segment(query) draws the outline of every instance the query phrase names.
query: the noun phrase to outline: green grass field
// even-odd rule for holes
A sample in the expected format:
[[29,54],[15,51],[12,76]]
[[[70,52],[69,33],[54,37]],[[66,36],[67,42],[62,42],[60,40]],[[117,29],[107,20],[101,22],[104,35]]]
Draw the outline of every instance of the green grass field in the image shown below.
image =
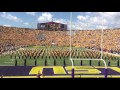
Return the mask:
[[[67,55],[63,55],[65,51],[66,54],[70,54],[66,52],[66,51],[69,51],[69,47],[55,47],[57,46],[52,47],[48,46],[50,47],[40,46],[28,46],[30,47],[26,47],[25,50],[30,50],[35,53],[36,58],[28,56],[27,59],[24,54],[29,52],[27,51],[25,51],[23,55],[23,58],[19,53],[19,52],[23,52],[23,50],[21,49],[18,50],[14,53],[0,56],[0,66],[14,66],[15,64],[15,57],[16,55],[17,65],[20,66],[24,66],[24,60],[26,59],[26,65],[29,66],[35,66],[35,60],[37,61],[36,65],[39,66],[64,66],[64,62],[65,64],[65,66],[71,66],[71,61],[69,59],[69,55],[67,57]],[[83,58],[96,59],[100,58],[97,56],[100,56],[100,52],[99,51],[95,51],[83,48],[78,48],[74,47],[72,48],[73,52],[72,58]],[[108,65],[108,59],[109,59],[111,63],[110,65],[113,66],[117,66],[117,62],[120,58],[119,56],[116,56],[107,54],[103,54],[103,59],[104,57],[106,62]],[[82,65],[85,66],[90,66],[90,61],[82,61]],[[81,65],[81,61],[74,61],[74,65],[76,66],[80,66]],[[98,66],[98,62],[100,61],[92,61],[91,64],[93,66]],[[60,56],[54,57],[55,53],[57,56],[56,52],[57,54],[58,52],[62,55]],[[40,54],[36,51],[34,50],[43,50]],[[101,60],[101,66],[104,66],[103,62]],[[52,53],[53,51],[54,55],[52,55]],[[18,53],[19,55],[21,57],[18,57]],[[12,54],[12,59],[11,57]],[[47,62],[46,64],[44,63]],[[45,54],[42,54],[43,53]],[[37,57],[38,56],[40,57]]]

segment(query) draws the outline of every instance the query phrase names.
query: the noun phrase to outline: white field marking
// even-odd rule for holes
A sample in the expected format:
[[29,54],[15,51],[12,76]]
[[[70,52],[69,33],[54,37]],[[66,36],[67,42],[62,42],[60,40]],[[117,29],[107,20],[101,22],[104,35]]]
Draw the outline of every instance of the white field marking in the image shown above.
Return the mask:
[[14,61],[14,59],[11,59],[11,61]]
[[12,62],[3,62],[6,63],[14,63]]
[[[13,65],[6,65],[9,66],[15,66]],[[0,65],[1,66],[7,66],[5,65]]]

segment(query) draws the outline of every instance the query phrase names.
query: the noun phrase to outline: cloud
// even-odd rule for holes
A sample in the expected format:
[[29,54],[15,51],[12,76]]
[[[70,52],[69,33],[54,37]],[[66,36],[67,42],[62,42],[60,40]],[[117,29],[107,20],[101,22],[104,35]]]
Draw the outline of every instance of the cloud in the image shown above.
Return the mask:
[[26,12],[26,14],[34,16],[37,12]]
[[73,23],[76,25],[73,27],[77,27],[73,29],[85,29],[83,30],[88,29],[100,29],[104,28],[102,29],[111,28],[119,28],[120,24],[120,12],[85,12],[84,14],[80,14],[76,17],[77,19],[77,21]]
[[4,11],[1,15],[1,17],[2,17],[9,20],[16,22],[21,22],[23,21],[19,18],[10,14],[8,14],[5,12]]
[[68,20],[60,18],[59,19],[53,18],[53,21],[58,23],[67,24],[68,22]]
[[48,22],[53,20],[53,15],[52,14],[48,12],[44,12],[43,14],[42,12],[42,15],[38,17],[38,22],[41,22],[39,23],[44,22]]
[[84,21],[88,19],[89,17],[90,16],[86,16],[78,15],[77,18],[79,20]]
[[27,22],[23,23],[26,25],[29,25],[29,23]]
[[[99,28],[102,24],[101,17],[94,15],[92,17],[92,13],[85,13],[85,15],[78,15],[77,18],[77,23],[76,21],[75,25],[80,25],[76,27],[78,28],[77,29],[81,28],[81,29],[85,30],[86,29],[95,29]],[[100,25],[100,26],[99,27],[99,25]],[[97,27],[96,28],[96,26],[97,26]]]
[[11,25],[10,25],[4,25],[2,26],[11,27]]
[[105,20],[108,22],[104,25],[108,26],[108,28],[120,28],[120,12],[108,12],[100,13],[102,12],[98,13],[102,16],[103,16],[104,20]]

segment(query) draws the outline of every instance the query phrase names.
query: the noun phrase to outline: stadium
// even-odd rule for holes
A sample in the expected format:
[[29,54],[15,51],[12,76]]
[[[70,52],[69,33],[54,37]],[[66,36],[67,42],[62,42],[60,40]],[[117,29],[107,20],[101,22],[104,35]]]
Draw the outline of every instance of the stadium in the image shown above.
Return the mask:
[[[62,29],[62,30],[55,29],[54,25],[53,24],[53,28],[48,30],[33,29],[29,28],[10,27],[4,26],[0,26],[0,74],[1,78],[119,78],[120,76],[120,50],[119,46],[120,30],[119,28],[110,29],[106,29],[84,30],[73,30],[71,25],[70,30],[66,30]],[[67,29],[66,26],[65,24],[65,29]],[[71,16],[72,18],[72,13]]]

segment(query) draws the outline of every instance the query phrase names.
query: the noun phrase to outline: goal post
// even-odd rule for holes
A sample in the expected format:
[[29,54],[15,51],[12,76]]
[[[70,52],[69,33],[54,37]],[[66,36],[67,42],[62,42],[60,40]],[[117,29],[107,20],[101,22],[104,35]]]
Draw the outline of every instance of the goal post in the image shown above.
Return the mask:
[[74,65],[73,61],[77,61],[77,60],[81,61],[82,60],[87,61],[92,60],[93,61],[97,61],[101,60],[104,64],[105,66],[104,73],[104,77],[107,78],[107,65],[105,61],[106,60],[100,59],[80,59],[74,58],[70,58],[72,65],[72,78],[74,78]]
[[[90,58],[84,59],[86,58],[82,59],[84,58],[72,58],[71,54],[72,56],[72,12],[70,12],[70,59],[72,66],[72,78],[74,78],[74,73],[75,71],[74,66],[74,62],[72,61],[76,60],[80,60],[79,61],[83,60],[87,61],[90,60],[95,61],[99,61],[99,60],[103,62],[105,67],[104,72],[104,77],[107,78],[108,71],[106,62],[105,61],[103,58],[103,27],[102,27],[101,34],[101,42],[100,47],[101,45],[101,49],[100,53],[101,51],[101,55],[100,59],[90,59],[92,58],[88,59]],[[103,26],[103,15],[102,17],[102,26]]]

